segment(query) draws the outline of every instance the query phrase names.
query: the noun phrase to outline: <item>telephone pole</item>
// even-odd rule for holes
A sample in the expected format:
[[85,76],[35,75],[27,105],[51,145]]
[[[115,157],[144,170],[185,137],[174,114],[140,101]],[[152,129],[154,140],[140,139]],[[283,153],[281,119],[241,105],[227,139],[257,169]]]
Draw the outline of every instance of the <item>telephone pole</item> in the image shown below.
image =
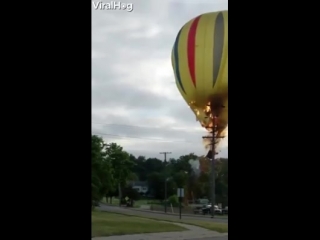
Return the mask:
[[214,114],[214,110],[222,110],[220,109],[225,107],[223,106],[216,105],[211,108],[212,113],[213,117],[213,125],[211,129],[212,129],[212,135],[203,137],[203,138],[207,138],[211,139],[211,144],[210,142],[211,148],[211,153],[210,155],[210,150],[206,157],[211,158],[211,177],[210,175],[211,183],[211,218],[214,218],[215,212],[214,206],[215,204],[215,197],[216,199],[215,192],[215,155],[219,153],[216,152],[216,144],[218,139],[224,137],[220,137],[216,136],[219,129],[218,126],[217,122],[218,118],[218,114]]
[[171,152],[160,152],[160,154],[164,154],[164,158],[165,170],[165,193],[164,191],[165,195],[165,214],[167,211],[167,174],[166,169],[167,159],[166,161],[167,154],[171,154]]

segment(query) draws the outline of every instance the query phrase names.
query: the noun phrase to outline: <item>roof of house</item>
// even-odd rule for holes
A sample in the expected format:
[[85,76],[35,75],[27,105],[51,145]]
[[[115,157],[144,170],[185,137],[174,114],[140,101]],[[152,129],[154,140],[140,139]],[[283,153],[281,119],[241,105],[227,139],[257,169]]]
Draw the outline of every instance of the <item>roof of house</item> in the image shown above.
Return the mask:
[[130,181],[127,183],[133,185],[131,186],[136,186],[147,187],[148,185],[149,184],[145,181]]

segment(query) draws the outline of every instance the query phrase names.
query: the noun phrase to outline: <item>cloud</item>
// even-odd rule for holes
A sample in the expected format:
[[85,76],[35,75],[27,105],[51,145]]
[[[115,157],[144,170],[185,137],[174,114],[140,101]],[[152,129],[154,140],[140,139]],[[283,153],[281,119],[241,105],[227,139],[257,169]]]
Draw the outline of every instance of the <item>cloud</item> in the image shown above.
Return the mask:
[[[206,1],[168,0],[156,1],[135,0],[128,2],[133,4],[133,12],[122,10],[96,10],[92,6],[92,133],[101,134],[107,142],[113,141],[123,146],[127,151],[136,155],[144,155],[148,157],[157,157],[161,158],[160,151],[172,151],[172,158],[192,152],[200,155],[205,153],[201,137],[207,133],[196,121],[194,115],[187,106],[176,87],[171,64],[171,51],[174,40],[181,26],[194,17],[203,13],[227,9],[228,2],[224,0]],[[221,156],[227,156],[227,139],[224,139],[221,145]]]

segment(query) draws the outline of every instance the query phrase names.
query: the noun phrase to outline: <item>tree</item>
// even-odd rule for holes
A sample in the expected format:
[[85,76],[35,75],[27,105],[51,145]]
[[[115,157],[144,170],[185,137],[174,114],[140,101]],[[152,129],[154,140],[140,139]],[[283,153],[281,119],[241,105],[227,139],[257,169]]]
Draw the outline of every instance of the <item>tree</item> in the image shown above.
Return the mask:
[[228,204],[228,163],[227,159],[220,159],[216,164],[216,182],[215,180],[216,186],[216,190],[215,188],[216,194],[216,202],[218,203],[222,203],[222,205],[227,206]]
[[130,204],[131,207],[133,207],[133,201],[139,200],[140,199],[140,195],[138,191],[135,189],[134,189],[130,186],[126,186],[123,190],[123,195],[124,199],[126,197],[130,198],[128,200]]
[[133,172],[137,174],[139,180],[142,181],[146,181],[147,179],[147,174],[148,172],[146,168],[145,167],[145,161],[146,161],[145,157],[141,156],[140,156],[137,158],[136,158],[132,155],[130,155],[130,158],[135,164],[132,169]]
[[[163,200],[165,197],[165,179],[166,175],[162,172],[162,173],[157,172],[153,172],[148,175],[148,179],[149,189],[150,193],[152,193],[156,199]],[[167,196],[174,195],[172,194],[176,193],[177,188],[175,183],[172,178],[167,178]]]
[[196,188],[194,189],[194,193],[196,196],[196,198],[208,198],[210,195],[210,177],[209,173],[205,172],[201,172],[197,180],[196,184]]
[[132,172],[130,172],[127,178],[127,180],[132,181],[138,181],[139,179],[138,175],[136,173]]
[[130,155],[130,158],[135,164],[132,169],[132,171],[136,173],[140,181],[147,181],[149,173],[157,171],[157,172],[161,172],[163,171],[165,166],[164,165],[163,161],[160,160],[156,158],[150,158],[146,159],[144,156],[140,156],[137,158],[136,158],[132,155]]
[[106,149],[106,145],[103,140],[103,139],[97,136],[93,135],[92,137],[91,164],[91,172],[92,202],[92,206],[94,206],[94,203],[101,200],[103,196],[109,192],[114,190],[114,186],[113,171],[110,159],[107,158]]
[[175,161],[171,160],[170,163],[172,166],[171,168],[173,172],[177,172],[182,171],[189,173],[192,171],[192,167],[190,163],[190,161],[191,161],[198,158],[197,156],[192,153],[189,153],[191,154],[181,156]]
[[[149,158],[147,159],[143,156],[136,157],[131,154],[126,153],[121,147],[114,143],[106,146],[106,158],[111,166],[109,172],[111,173],[112,179],[108,182],[113,182],[113,189],[107,190],[107,195],[112,196],[123,195],[126,190],[126,181],[130,180],[133,181],[148,181],[149,193],[157,199],[163,200],[165,195],[165,182],[167,179],[167,197],[176,194],[177,187],[181,187],[185,188],[185,200],[210,197],[211,181],[210,183],[211,160],[204,157],[199,157],[192,153],[181,156],[177,159],[170,158],[166,167],[163,161],[156,158]],[[216,159],[215,170],[216,202],[224,205],[228,205],[228,159]],[[95,179],[93,174],[93,186],[99,185]],[[198,162],[199,167],[197,167],[195,162]],[[123,194],[119,190],[121,186]]]
[[188,176],[188,172],[182,171],[180,171],[178,172],[173,175],[173,179],[175,182],[178,188],[182,188],[185,187],[185,186],[187,182]]
[[179,200],[177,196],[178,195],[171,195],[168,199],[168,203],[172,205],[173,206],[177,206],[179,202]]
[[144,168],[148,170],[148,172],[163,172],[165,168],[165,166],[164,162],[156,158],[148,158],[144,163]]
[[148,187],[151,194],[157,199],[164,199],[164,175],[158,172],[153,172],[148,175]]
[[[106,150],[107,155],[110,160],[112,168],[113,168],[113,174],[115,181],[116,185],[118,186],[120,200],[122,196],[121,188],[125,187],[126,183],[131,172],[132,167],[134,166],[134,162],[131,161],[127,152],[123,151],[123,148],[115,143],[110,143],[112,144],[109,144]],[[119,200],[119,204],[121,204],[120,202]]]

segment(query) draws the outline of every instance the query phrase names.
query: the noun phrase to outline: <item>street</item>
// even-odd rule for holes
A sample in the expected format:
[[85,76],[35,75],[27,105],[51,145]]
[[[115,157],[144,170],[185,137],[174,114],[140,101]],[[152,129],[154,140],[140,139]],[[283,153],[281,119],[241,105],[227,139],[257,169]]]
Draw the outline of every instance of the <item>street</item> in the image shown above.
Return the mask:
[[[102,204],[97,208],[102,211],[106,211],[125,214],[146,217],[156,218],[161,220],[162,219],[170,219],[174,220],[179,219],[178,215],[167,214],[149,211],[142,211],[123,207],[111,206]],[[209,221],[210,222],[214,221],[215,222],[228,223],[228,219],[226,218],[210,218],[210,216],[205,217],[201,216],[197,217],[198,216],[188,216],[182,215],[182,219],[189,220]]]
[[228,236],[225,236],[221,237],[215,237],[203,238],[191,239],[187,239],[190,240],[228,240]]

